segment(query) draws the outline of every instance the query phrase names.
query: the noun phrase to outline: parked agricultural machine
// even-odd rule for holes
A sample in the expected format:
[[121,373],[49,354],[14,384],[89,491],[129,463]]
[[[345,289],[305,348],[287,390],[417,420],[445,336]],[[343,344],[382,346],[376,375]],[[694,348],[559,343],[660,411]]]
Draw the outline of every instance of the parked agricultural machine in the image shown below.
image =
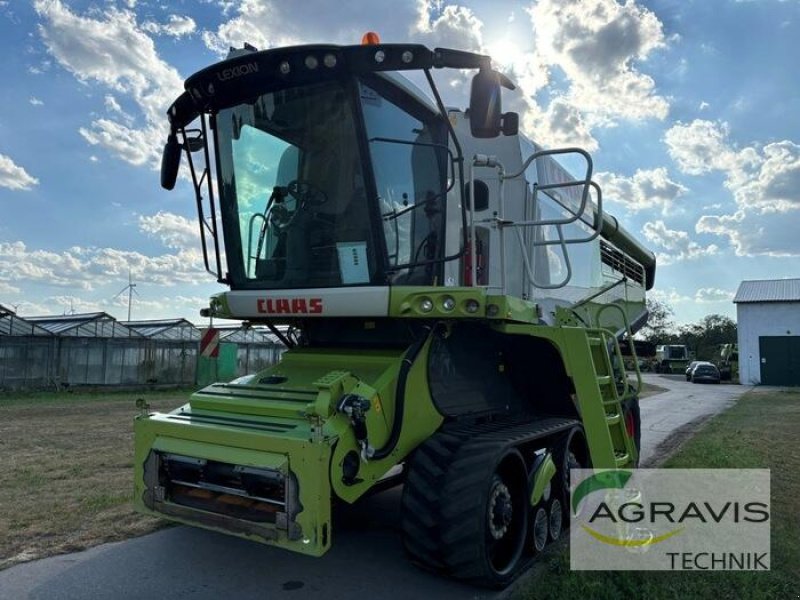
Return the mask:
[[686,345],[658,345],[656,348],[655,358],[653,370],[658,373],[668,373],[666,374],[684,373],[692,359],[692,355]]
[[739,365],[738,344],[732,343],[719,345],[719,351],[715,361],[719,369],[722,381],[732,381],[735,383],[739,383]]
[[[195,188],[206,268],[230,290],[213,297],[203,314],[268,325],[289,347],[279,363],[241,382],[210,384],[173,412],[144,414],[136,419],[135,504],[140,511],[321,557],[334,543],[332,509],[392,484],[402,484],[402,538],[410,559],[430,569],[484,586],[502,587],[566,527],[569,468],[636,466],[639,438],[638,384],[625,377],[619,344],[646,321],[645,292],[654,284],[655,258],[606,212],[588,153],[576,148],[545,151],[519,133],[517,114],[501,112],[501,90],[515,85],[492,68],[489,56],[410,44],[369,43],[356,46],[310,45],[257,51],[250,46],[191,76],[168,114],[171,127],[162,165],[162,186],[172,190],[183,155]],[[468,111],[444,107],[431,74],[441,68],[475,70]],[[430,98],[400,73],[418,71],[430,87]],[[555,158],[581,165],[581,174],[573,178]]]

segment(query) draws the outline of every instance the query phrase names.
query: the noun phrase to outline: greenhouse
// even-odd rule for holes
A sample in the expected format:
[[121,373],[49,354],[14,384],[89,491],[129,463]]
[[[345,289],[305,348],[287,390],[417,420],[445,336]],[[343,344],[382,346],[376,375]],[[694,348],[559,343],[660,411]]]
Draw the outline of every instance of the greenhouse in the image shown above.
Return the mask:
[[[63,389],[73,386],[129,386],[152,385],[195,386],[201,329],[184,319],[123,322],[104,312],[68,315],[20,317],[13,310],[0,306],[0,389]],[[236,376],[255,371],[275,362],[284,348],[275,337],[259,328],[238,325],[220,328],[220,343],[234,347],[237,357]]]

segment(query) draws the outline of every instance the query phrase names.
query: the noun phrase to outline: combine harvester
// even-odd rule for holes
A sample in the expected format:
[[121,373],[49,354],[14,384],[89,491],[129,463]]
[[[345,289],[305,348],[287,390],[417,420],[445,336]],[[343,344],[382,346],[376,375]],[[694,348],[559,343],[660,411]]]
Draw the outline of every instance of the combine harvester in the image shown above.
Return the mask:
[[655,372],[668,374],[675,373],[684,373],[692,360],[692,355],[686,345],[672,345],[666,344],[656,346],[656,351],[654,367]]
[[[171,128],[162,163],[162,186],[172,190],[183,155],[195,188],[206,268],[231,290],[213,297],[203,315],[267,325],[289,348],[279,363],[243,381],[209,385],[172,413],[145,413],[135,420],[135,504],[140,511],[321,557],[333,544],[332,507],[402,482],[402,537],[411,560],[430,569],[483,586],[503,587],[566,527],[569,468],[636,466],[640,431],[637,387],[625,378],[618,344],[646,321],[645,291],[653,286],[656,259],[604,211],[589,155],[581,149],[544,150],[518,133],[518,115],[501,112],[501,88],[515,89],[510,79],[492,69],[489,56],[410,44],[380,44],[372,33],[358,46],[309,45],[257,51],[249,46],[186,79],[185,90],[168,111]],[[432,75],[437,68],[476,70],[467,111],[444,107]],[[430,86],[430,98],[397,72],[420,72]],[[583,165],[579,178],[570,176],[555,156]]]

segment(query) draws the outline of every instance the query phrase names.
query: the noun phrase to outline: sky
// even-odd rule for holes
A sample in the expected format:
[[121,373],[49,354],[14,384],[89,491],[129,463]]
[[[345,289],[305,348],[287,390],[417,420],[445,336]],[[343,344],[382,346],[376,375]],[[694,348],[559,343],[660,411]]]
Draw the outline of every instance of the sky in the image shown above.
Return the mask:
[[[357,44],[365,31],[377,31],[384,42],[414,42],[491,53],[497,67],[519,83],[519,92],[505,99],[504,110],[518,110],[525,133],[544,146],[580,146],[591,151],[607,208],[659,257],[653,297],[670,304],[679,323],[695,322],[708,313],[736,314],[731,300],[741,279],[800,277],[800,82],[796,62],[800,51],[800,0],[548,0],[510,1],[354,0],[204,0],[163,2],[151,0],[0,0],[0,183],[0,303],[25,315],[102,311],[126,319],[128,275],[136,285],[133,319],[184,317],[196,322],[210,295],[225,289],[203,270],[192,188],[181,180],[172,193],[160,189],[158,166],[167,128],[165,111],[190,74],[224,57],[228,48],[247,42],[261,49],[303,43]],[[436,73],[446,104],[464,107],[469,99],[463,74]]]

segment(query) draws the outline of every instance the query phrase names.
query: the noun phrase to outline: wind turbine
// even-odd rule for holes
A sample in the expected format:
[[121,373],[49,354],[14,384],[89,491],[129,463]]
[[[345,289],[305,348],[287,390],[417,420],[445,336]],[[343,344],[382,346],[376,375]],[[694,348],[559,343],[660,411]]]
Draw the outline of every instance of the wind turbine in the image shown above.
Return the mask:
[[135,290],[136,284],[132,282],[132,278],[130,268],[129,271],[129,284],[121,290],[115,295],[113,299],[115,299],[125,292],[127,289],[128,293],[128,317],[127,321],[131,321],[132,298],[134,293],[139,296],[138,292]]

